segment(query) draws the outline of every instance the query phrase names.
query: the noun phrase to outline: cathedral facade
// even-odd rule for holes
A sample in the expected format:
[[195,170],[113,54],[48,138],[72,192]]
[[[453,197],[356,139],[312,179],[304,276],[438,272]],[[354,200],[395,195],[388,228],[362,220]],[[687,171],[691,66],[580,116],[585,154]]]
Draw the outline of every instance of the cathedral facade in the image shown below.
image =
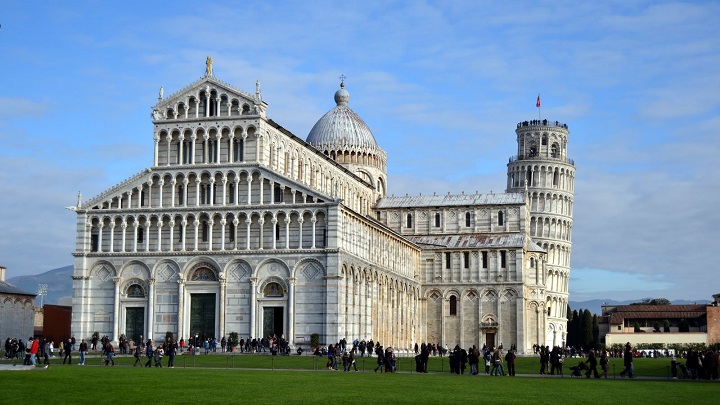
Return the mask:
[[574,165],[566,156],[569,131],[564,124],[530,120],[517,126],[518,155],[509,160],[507,193],[388,197],[387,154],[378,145],[368,126],[348,105],[350,96],[343,83],[335,95],[336,106],[319,119],[305,139],[299,138],[268,117],[258,82],[254,95],[216,79],[209,60],[205,76],[167,98],[161,91],[153,112],[154,164],[86,202],[78,198],[73,294],[72,334],[87,339],[95,332],[115,340],[120,337],[161,339],[170,331],[178,339],[192,336],[221,337],[236,331],[242,338],[283,335],[294,345],[308,345],[312,334],[318,334],[322,343],[368,338],[402,350],[419,342],[438,342],[452,346],[515,344],[520,352],[531,352],[533,344],[562,345],[565,337],[571,241]]

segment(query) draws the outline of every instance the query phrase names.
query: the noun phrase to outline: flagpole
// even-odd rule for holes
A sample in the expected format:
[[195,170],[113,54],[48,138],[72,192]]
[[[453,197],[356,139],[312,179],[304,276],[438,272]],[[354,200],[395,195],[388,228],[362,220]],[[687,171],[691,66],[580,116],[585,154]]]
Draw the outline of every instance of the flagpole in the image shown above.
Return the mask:
[[541,120],[541,104],[540,93],[538,93],[538,97],[537,100],[536,105],[538,109],[538,119]]

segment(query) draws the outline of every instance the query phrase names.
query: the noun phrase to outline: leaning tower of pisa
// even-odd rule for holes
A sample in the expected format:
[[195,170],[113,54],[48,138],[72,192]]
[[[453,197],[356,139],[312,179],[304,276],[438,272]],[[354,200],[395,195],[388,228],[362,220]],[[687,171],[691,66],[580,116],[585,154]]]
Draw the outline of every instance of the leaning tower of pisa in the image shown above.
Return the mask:
[[575,168],[573,160],[568,158],[567,151],[569,132],[566,124],[544,120],[518,122],[516,131],[517,139],[517,155],[510,158],[508,165],[507,192],[527,193],[530,204],[530,235],[534,242],[546,250],[546,255],[544,278],[538,289],[544,296],[543,303],[538,309],[545,316],[546,340],[538,343],[552,346],[565,344],[567,329],[567,313],[571,250]]

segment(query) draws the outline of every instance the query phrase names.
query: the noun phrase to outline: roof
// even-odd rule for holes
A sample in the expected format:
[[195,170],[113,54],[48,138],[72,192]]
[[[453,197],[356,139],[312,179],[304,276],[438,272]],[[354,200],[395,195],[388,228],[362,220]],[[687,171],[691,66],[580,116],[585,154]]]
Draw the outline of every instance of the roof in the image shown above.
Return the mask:
[[445,195],[420,196],[384,197],[377,204],[377,209],[424,207],[459,206],[492,205],[507,205],[524,204],[525,198],[524,193],[506,193],[494,194],[469,194],[453,195],[449,194]]
[[308,134],[306,142],[320,150],[361,150],[373,152],[385,155],[379,147],[370,129],[360,116],[347,106],[349,99],[349,94],[346,89],[342,88],[335,93],[336,106],[321,117],[316,123]]
[[624,319],[695,319],[704,316],[707,312],[706,305],[701,305],[695,304],[693,305],[627,305],[617,306],[612,313],[610,319],[610,324],[622,324]]
[[424,235],[420,236],[408,235],[403,235],[404,238],[411,242],[426,248],[430,247],[443,248],[461,248],[465,249],[486,248],[520,248],[524,246],[525,239],[523,234],[472,234],[450,235]]
[[38,294],[31,293],[24,291],[17,287],[4,281],[0,281],[0,293],[5,294],[22,295],[35,297]]

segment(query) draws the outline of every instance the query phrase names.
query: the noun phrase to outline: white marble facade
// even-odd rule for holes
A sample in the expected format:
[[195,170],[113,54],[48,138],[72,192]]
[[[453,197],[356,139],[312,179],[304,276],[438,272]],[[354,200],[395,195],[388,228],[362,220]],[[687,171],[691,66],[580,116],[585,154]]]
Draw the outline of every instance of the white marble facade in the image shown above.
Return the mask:
[[[533,344],[561,344],[564,339],[572,216],[574,166],[566,159],[525,153],[532,143],[518,140],[519,156],[508,165],[508,193],[402,197],[387,196],[386,156],[361,118],[348,107],[349,94],[343,85],[335,94],[336,107],[322,117],[304,141],[268,118],[258,82],[254,96],[214,78],[211,67],[204,77],[165,99],[161,93],[153,112],[155,149],[152,166],[77,206],[72,334],[88,339],[95,331],[115,339],[121,336],[162,339],[169,330],[177,339],[199,334],[218,338],[237,331],[241,337],[258,337],[272,333],[285,335],[294,344],[307,345],[313,332],[326,344],[345,339],[371,339],[402,349],[419,342],[439,342],[450,345],[516,344],[521,351],[530,351]],[[564,157],[568,132],[561,123],[518,125],[518,137],[560,133],[564,138],[561,150],[551,149]],[[515,181],[529,170],[517,163],[537,163],[537,179]],[[564,171],[553,183],[552,163]]]

